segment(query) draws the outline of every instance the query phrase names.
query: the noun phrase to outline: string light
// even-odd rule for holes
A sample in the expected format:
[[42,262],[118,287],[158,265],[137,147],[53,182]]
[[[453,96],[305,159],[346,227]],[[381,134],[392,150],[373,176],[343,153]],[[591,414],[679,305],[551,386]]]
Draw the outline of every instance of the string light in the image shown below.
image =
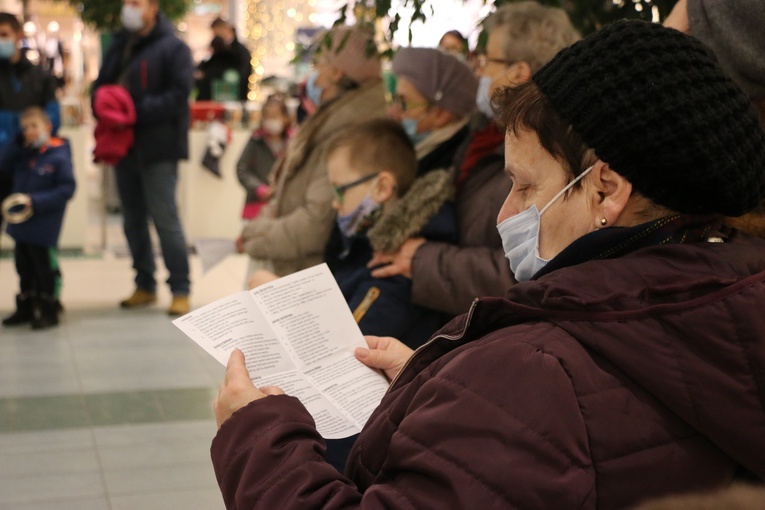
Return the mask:
[[296,47],[294,41],[294,34],[305,20],[315,21],[314,9],[317,0],[250,0],[246,0],[240,3],[240,24],[238,28],[251,52],[251,65],[254,72],[249,81],[248,100],[259,100],[261,92],[260,82],[264,77],[266,70],[265,64],[272,58],[289,61],[293,58]]

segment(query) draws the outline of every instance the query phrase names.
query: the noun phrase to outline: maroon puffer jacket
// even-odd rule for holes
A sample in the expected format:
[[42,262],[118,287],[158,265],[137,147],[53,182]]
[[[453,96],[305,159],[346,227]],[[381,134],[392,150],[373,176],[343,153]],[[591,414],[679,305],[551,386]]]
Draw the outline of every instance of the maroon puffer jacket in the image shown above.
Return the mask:
[[441,508],[626,508],[648,498],[727,485],[739,467],[765,478],[765,287],[765,242],[735,234],[724,243],[666,245],[642,249],[619,259],[589,262],[553,272],[539,280],[516,285],[504,299],[482,299],[414,355],[367,424],[349,458],[346,479],[323,462],[321,442],[309,416],[296,399],[286,396],[269,397],[248,405],[223,424],[211,447],[214,466],[228,508]]

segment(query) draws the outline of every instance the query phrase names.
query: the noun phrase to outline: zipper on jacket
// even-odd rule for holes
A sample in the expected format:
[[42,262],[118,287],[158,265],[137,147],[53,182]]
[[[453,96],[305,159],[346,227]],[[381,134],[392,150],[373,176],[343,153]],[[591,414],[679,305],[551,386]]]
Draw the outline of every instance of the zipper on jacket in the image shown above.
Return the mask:
[[385,394],[386,395],[390,392],[401,375],[409,366],[416,356],[433,342],[439,339],[445,339],[451,341],[459,340],[465,335],[468,328],[471,324],[474,311],[480,299],[476,298],[472,303],[467,315],[465,323],[462,329],[458,334],[450,335],[437,335],[415,350],[396,376],[391,382]]

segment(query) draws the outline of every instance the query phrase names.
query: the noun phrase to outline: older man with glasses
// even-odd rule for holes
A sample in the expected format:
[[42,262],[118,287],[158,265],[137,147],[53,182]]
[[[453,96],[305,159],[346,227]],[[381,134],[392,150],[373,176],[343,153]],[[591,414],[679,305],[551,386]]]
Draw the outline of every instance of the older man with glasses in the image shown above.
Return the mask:
[[[496,216],[510,188],[510,182],[504,174],[503,133],[495,124],[489,98],[495,90],[530,80],[532,73],[539,69],[559,51],[577,40],[579,36],[563,10],[544,6],[532,1],[503,5],[485,23],[488,36],[485,54],[478,60],[479,87],[473,96],[479,112],[471,121],[472,131],[463,146],[457,150],[453,165],[457,190],[456,204],[459,241],[455,244],[431,242],[419,237],[409,239],[396,254],[378,254],[374,263],[387,262],[391,264],[373,270],[373,275],[381,278],[400,274],[412,278],[412,299],[414,303],[452,315],[464,313],[476,297],[501,296],[514,282],[505,259],[500,239],[496,231]],[[414,108],[420,98],[409,95],[406,109],[414,114],[423,110]],[[405,81],[399,92],[410,92]]]

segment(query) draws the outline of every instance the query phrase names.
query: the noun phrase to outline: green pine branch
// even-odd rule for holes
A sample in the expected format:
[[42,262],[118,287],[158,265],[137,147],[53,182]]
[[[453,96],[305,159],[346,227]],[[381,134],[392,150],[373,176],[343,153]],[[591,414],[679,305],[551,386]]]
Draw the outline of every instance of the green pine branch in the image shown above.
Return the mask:
[[[120,28],[120,13],[122,4],[121,0],[69,0],[69,2],[77,11],[83,21],[101,31],[107,32],[111,32]],[[177,20],[183,17],[189,9],[191,4],[190,0],[160,0],[160,10],[172,20]]]

